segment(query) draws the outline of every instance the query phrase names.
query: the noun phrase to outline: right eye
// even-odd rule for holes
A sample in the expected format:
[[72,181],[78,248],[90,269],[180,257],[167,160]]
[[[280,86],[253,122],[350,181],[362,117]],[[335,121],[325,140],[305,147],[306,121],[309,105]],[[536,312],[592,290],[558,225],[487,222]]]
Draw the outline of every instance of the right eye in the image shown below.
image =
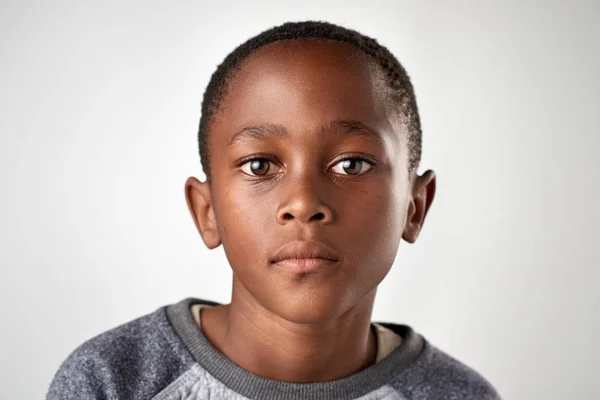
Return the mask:
[[256,158],[249,160],[240,166],[241,170],[248,175],[255,176],[263,176],[267,174],[271,169],[271,161],[267,159],[263,158]]

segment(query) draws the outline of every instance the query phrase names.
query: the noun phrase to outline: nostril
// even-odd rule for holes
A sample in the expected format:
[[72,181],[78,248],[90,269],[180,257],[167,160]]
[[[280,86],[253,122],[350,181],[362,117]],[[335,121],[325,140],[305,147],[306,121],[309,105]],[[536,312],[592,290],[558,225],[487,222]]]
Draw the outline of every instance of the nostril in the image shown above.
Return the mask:
[[321,220],[325,218],[325,215],[322,213],[320,212],[316,214],[311,218],[317,220]]
[[[314,220],[320,221],[325,219],[325,214],[321,212],[314,214],[310,219],[311,221]],[[282,218],[287,221],[292,220],[296,219],[295,218],[292,214],[288,213],[284,213]]]

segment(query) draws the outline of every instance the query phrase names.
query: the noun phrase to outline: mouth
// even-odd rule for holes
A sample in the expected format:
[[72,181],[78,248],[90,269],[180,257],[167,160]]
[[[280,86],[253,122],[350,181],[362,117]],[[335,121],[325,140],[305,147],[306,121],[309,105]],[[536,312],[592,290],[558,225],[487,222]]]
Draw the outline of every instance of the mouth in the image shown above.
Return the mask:
[[295,273],[307,273],[316,272],[327,269],[339,262],[339,258],[335,252],[329,247],[321,243],[310,241],[295,241],[287,244],[277,251],[271,260],[271,264],[290,272]]
[[336,260],[332,260],[321,258],[304,258],[300,259],[285,259],[272,264],[284,269],[289,272],[298,274],[307,273],[312,273],[321,271],[327,269],[333,265],[339,262]]

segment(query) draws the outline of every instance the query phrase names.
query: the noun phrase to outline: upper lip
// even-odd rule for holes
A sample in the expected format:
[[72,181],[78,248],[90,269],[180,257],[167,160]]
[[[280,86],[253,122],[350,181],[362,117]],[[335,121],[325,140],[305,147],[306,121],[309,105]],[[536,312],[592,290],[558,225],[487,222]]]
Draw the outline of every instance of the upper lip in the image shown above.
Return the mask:
[[289,243],[288,243],[279,249],[272,258],[271,262],[274,263],[287,259],[297,259],[320,258],[334,261],[338,260],[336,253],[329,247],[321,243],[313,241],[294,241]]

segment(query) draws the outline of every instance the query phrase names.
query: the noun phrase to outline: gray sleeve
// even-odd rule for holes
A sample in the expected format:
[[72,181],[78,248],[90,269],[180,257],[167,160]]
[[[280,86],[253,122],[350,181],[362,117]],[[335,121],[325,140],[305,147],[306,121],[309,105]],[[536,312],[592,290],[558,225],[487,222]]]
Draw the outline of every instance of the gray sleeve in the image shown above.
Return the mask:
[[462,362],[450,356],[427,341],[424,351],[416,362],[395,381],[392,385],[404,398],[418,400],[448,399],[465,400],[502,400],[500,395],[492,384],[479,373]]
[[102,382],[96,374],[97,367],[94,363],[93,358],[89,358],[75,350],[60,366],[53,379],[45,400],[98,400],[102,399],[106,400],[110,398],[105,392]]
[[115,399],[142,400],[151,399],[184,373],[193,364],[194,360],[176,335],[167,319],[164,308],[160,308],[155,312],[121,325],[88,340],[75,349],[60,366],[51,383],[46,400],[66,400],[70,399],[87,400],[111,400]]

